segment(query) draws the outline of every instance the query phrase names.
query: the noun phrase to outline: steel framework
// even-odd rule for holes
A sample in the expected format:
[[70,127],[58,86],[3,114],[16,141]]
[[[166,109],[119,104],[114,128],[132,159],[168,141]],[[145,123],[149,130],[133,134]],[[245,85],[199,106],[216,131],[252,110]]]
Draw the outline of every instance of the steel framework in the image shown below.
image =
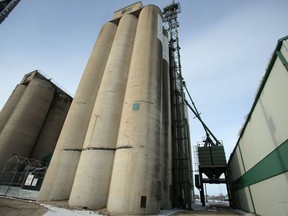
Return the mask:
[[0,25],[10,13],[16,6],[20,1],[21,0],[4,0],[0,1]]
[[[46,164],[41,161],[40,161],[17,155],[15,155],[9,159],[6,163],[4,169],[0,171],[0,187],[3,186],[8,186],[6,191],[4,194],[5,196],[8,191],[10,187],[18,187],[24,189],[36,190],[40,190],[41,185],[45,175],[47,167],[47,164]],[[29,180],[28,178],[30,178],[30,182]]]
[[192,209],[192,202],[193,200],[192,195],[193,191],[192,168],[190,138],[187,107],[185,101],[185,95],[183,89],[183,79],[181,70],[180,51],[178,32],[179,24],[177,20],[177,14],[181,12],[180,4],[173,1],[173,3],[163,9],[163,21],[165,25],[164,27],[168,33],[169,39],[170,73],[171,99],[172,134],[172,205],[175,207],[187,209]]

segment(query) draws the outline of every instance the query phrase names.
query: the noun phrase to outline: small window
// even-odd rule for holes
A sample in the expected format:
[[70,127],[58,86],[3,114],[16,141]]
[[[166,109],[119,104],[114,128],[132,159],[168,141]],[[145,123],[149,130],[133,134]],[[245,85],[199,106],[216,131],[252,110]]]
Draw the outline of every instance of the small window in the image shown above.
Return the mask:
[[140,108],[140,103],[133,103],[132,108],[132,110],[139,110]]
[[141,200],[140,205],[141,208],[146,208],[146,198],[148,197],[144,196],[141,196]]

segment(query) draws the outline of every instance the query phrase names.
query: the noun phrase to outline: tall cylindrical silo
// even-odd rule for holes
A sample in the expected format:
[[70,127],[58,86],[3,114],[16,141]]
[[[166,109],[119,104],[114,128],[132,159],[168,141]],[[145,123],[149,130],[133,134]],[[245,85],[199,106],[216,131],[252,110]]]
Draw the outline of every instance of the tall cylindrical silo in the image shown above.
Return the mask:
[[60,135],[51,161],[48,169],[37,200],[64,200],[69,198],[76,171],[89,122],[104,70],[110,51],[117,27],[117,25],[109,22],[103,26],[97,40],[83,74],[67,116]]
[[171,116],[170,111],[171,113],[170,94],[170,86],[169,53],[169,45],[167,36],[163,33],[162,45],[163,44],[162,70],[162,129],[162,137],[163,139],[161,143],[161,188],[161,208],[168,209],[172,208],[172,204],[170,198],[170,188],[172,185],[172,163],[171,146],[172,142],[171,131]]
[[0,134],[2,130],[13,112],[19,101],[22,95],[26,88],[26,85],[24,85],[18,84],[15,88],[14,90],[3,107],[0,113]]
[[77,206],[86,207],[90,209],[98,209],[106,207],[115,152],[117,138],[121,114],[125,92],[130,62],[133,47],[137,24],[137,19],[134,15],[128,14],[122,17],[119,23],[118,27],[110,53],[103,76],[90,121],[75,178],[69,201],[69,206]]
[[139,215],[140,214],[155,214],[159,212],[160,206],[161,183],[158,179],[160,168],[160,133],[161,91],[161,78],[162,46],[161,42],[162,34],[162,23],[161,12],[159,8],[153,5],[150,5],[143,8],[139,16],[138,23],[134,45],[130,67],[120,126],[119,131],[111,181],[107,207],[108,211],[114,213]]
[[58,139],[67,114],[72,101],[72,98],[68,95],[63,93],[57,92],[55,95],[53,102],[49,111],[46,119],[36,143],[32,152],[30,158],[39,160],[43,160],[47,155],[52,154],[55,148]]
[[29,84],[26,89],[16,107],[13,113],[4,127],[0,136],[0,163],[1,169],[5,162],[15,154],[20,155],[25,157],[29,157],[46,117],[54,96],[55,88],[52,83],[46,80],[42,79],[33,79]]

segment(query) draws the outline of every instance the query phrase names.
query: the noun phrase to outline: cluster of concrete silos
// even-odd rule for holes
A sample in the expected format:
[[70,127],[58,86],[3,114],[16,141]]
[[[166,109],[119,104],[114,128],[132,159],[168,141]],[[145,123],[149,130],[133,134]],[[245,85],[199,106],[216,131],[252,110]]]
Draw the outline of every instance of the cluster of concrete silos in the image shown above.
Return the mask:
[[52,200],[69,200],[69,206],[97,209],[107,207],[109,212],[125,214],[157,214],[161,208],[171,208],[170,194],[171,180],[171,132],[169,80],[169,63],[168,38],[163,34],[161,10],[152,4],[143,8],[134,9],[126,8],[119,12],[122,15],[103,25],[80,82],[66,119],[39,195],[37,199],[41,201]]
[[57,142],[63,124],[72,101],[72,98],[57,87],[51,82],[39,73],[35,71],[24,76],[23,80],[16,87],[0,112],[0,171],[4,170],[6,162],[14,155],[17,155],[35,159],[41,160],[47,155],[52,154]]

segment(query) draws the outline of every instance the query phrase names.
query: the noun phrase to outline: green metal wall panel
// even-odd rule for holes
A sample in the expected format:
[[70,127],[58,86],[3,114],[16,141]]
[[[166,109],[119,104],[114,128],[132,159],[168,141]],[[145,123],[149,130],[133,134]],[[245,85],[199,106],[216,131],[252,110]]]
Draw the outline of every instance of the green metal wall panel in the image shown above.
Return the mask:
[[[226,160],[225,156],[224,147],[222,146],[214,146],[212,147],[198,147],[199,164],[202,166],[213,166],[211,165],[218,166],[225,166],[226,164]],[[213,163],[211,157],[211,155],[213,159]],[[210,151],[211,148],[211,153]]]
[[264,180],[280,174],[288,171],[288,140],[287,140],[268,155],[262,160],[235,181],[232,184],[232,189],[235,191],[251,185]]

